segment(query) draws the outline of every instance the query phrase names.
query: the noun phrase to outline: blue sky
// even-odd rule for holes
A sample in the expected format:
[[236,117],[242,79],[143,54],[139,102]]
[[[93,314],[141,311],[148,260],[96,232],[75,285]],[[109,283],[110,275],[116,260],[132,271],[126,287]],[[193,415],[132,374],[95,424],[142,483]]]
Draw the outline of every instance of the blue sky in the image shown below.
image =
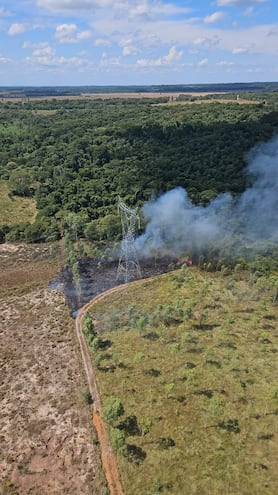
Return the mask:
[[4,0],[0,1],[0,86],[19,85],[93,85],[162,84],[181,84],[223,82],[278,81],[278,4],[277,0],[135,0]]

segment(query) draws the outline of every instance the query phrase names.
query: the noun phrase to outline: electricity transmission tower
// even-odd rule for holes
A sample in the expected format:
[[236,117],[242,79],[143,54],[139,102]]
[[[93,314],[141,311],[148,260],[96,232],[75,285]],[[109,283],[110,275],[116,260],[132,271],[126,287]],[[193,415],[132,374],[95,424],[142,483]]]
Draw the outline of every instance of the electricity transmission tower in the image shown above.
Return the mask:
[[132,209],[127,206],[119,196],[118,201],[118,211],[121,215],[122,231],[122,238],[119,261],[117,273],[117,279],[123,277],[124,281],[127,282],[136,278],[141,278],[141,272],[135,245],[135,234],[136,226],[140,227],[140,220],[136,209]]

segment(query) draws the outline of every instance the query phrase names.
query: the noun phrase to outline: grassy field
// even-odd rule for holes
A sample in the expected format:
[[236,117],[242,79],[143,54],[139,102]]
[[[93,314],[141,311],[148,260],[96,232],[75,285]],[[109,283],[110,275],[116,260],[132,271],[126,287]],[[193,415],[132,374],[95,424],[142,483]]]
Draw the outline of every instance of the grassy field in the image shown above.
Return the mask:
[[27,198],[11,197],[8,196],[9,191],[8,186],[6,181],[0,181],[0,224],[4,224],[6,223],[10,225],[17,224],[21,222],[30,222],[32,223],[35,219],[37,212],[35,202],[31,199]]
[[229,276],[201,272],[194,268],[173,272],[116,293],[94,306],[92,316],[101,338],[93,353],[99,387],[105,409],[110,397],[118,398],[125,411],[110,426],[111,437],[117,451],[125,495],[150,495],[158,493],[177,495],[275,495],[278,491],[276,463],[278,458],[277,427],[278,406],[277,365],[278,339],[277,329],[278,305],[273,303],[273,293],[261,280],[256,280],[243,271]]

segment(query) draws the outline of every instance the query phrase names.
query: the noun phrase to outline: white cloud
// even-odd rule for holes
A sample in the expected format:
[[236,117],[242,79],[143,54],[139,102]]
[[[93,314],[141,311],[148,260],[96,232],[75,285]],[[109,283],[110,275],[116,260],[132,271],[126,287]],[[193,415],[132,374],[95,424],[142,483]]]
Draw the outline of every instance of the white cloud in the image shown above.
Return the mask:
[[56,26],[56,28],[55,37],[59,43],[67,44],[68,43],[76,43],[90,38],[91,36],[91,31],[88,30],[84,31],[79,31],[76,25],[77,24],[63,24]]
[[12,59],[5,57],[0,55],[0,63],[11,63],[12,61]]
[[211,48],[216,46],[219,45],[220,41],[220,39],[216,36],[212,36],[214,37],[199,37],[195,39],[192,41],[194,45],[199,46],[203,48]]
[[73,70],[81,71],[85,67],[89,69],[90,63],[87,59],[80,57],[72,57],[56,56],[55,51],[51,46],[47,46],[40,49],[39,48],[33,51],[32,56],[26,57],[25,60],[28,63],[32,65],[38,70],[43,70],[48,69],[53,70],[57,70],[61,71],[65,68],[69,68]]
[[96,46],[111,46],[111,41],[107,39],[100,38],[96,38],[98,39],[95,39],[94,44]]
[[19,23],[12,23],[8,30],[8,34],[13,36],[19,34],[21,34],[27,31],[28,29],[28,28],[25,24]]
[[82,68],[90,66],[90,62],[79,53],[80,57],[72,56],[74,57],[57,56],[56,53],[55,48],[51,46],[48,42],[33,43],[27,42],[23,42],[23,48],[30,48],[33,50],[31,56],[25,57],[25,62],[31,65],[37,70],[63,70],[63,68],[70,68],[74,70],[82,70]]
[[245,6],[250,4],[253,5],[266,2],[268,0],[217,0],[216,3],[217,6]]
[[[156,19],[162,16],[168,16],[180,14],[187,14],[193,11],[192,9],[171,4],[163,3],[161,1],[135,0],[132,6],[132,2],[126,3],[126,8],[129,12],[129,16],[132,20],[134,18],[151,19]],[[114,5],[118,8],[122,8],[124,4],[119,2]]]
[[182,57],[183,53],[182,51],[177,51],[175,46],[174,46],[170,48],[169,52],[163,59],[166,64],[170,64],[177,61]]
[[214,12],[214,13],[205,17],[204,20],[205,23],[214,23],[219,21],[223,19],[225,15],[223,12],[221,12],[217,11],[219,12]]
[[117,66],[121,65],[121,62],[119,57],[116,57],[108,58],[105,52],[104,54],[103,52],[102,57],[99,63],[99,67],[104,68],[109,68],[112,66]]
[[100,7],[105,7],[113,5],[113,0],[37,0],[37,5],[55,13],[69,12],[71,11],[75,12],[82,11],[89,11],[93,8]]
[[134,46],[132,38],[125,38],[121,40],[120,39],[119,46],[122,47],[122,52],[124,56],[128,56],[137,54],[138,53],[138,49]]
[[111,12],[122,11],[126,19],[150,20],[154,20],[162,16],[169,16],[181,14],[189,14],[193,9],[171,3],[165,3],[160,0],[37,0],[37,5],[46,9],[54,13],[74,14],[75,15],[86,12],[90,14],[94,13],[97,10],[110,8]]
[[76,41],[77,39],[77,41],[81,41],[86,40],[90,38],[92,34],[90,30],[84,30],[86,31],[81,31],[77,33]]
[[47,57],[49,58],[54,56],[55,52],[54,48],[47,44],[44,45],[46,46],[42,46],[37,48],[32,52],[32,56],[38,58],[43,57]]
[[154,66],[160,66],[171,65],[180,60],[183,54],[183,52],[181,51],[177,51],[175,46],[171,47],[167,55],[152,60],[150,59],[141,59],[137,60],[137,65],[141,67]]
[[234,64],[234,62],[223,60],[224,61],[220,61],[216,63],[216,65],[222,67],[220,66],[226,67],[233,66]]
[[[247,26],[239,26],[227,28],[217,27],[213,24],[207,24],[194,22],[189,22],[185,19],[176,19],[160,20],[136,23],[128,23],[121,17],[111,19],[107,17],[101,17],[91,25],[94,29],[102,35],[99,37],[110,39],[112,43],[117,42],[124,36],[129,36],[132,30],[134,41],[134,46],[139,47],[142,52],[143,46],[150,47],[154,46],[158,47],[164,45],[173,46],[171,45],[180,46],[184,50],[194,49],[214,51],[226,51],[231,53],[235,47],[248,47],[248,51],[254,53],[264,56],[277,56],[277,47],[269,33],[274,32],[277,27],[278,23],[260,24],[254,24]],[[152,56],[144,55],[144,59],[148,59]],[[144,39],[149,40],[144,46]]]
[[232,54],[238,55],[246,53],[248,53],[249,50],[247,48],[241,47],[237,47],[239,48],[235,48],[232,50]]
[[50,45],[49,44],[48,42],[43,42],[33,43],[28,41],[24,41],[22,45],[22,48],[25,49],[32,49],[43,48]]
[[203,67],[207,66],[209,62],[207,58],[203,58],[203,59],[199,61],[198,65],[199,67]]
[[132,45],[126,45],[125,47],[124,45],[122,52],[124,56],[128,56],[137,54],[137,48]]

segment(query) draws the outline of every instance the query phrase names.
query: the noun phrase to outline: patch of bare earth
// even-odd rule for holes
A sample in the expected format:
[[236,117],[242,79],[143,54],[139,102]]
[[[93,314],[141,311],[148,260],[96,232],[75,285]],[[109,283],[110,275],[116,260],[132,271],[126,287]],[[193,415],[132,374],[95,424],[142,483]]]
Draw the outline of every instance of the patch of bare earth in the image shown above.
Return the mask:
[[[18,291],[4,290],[0,291],[0,336],[1,342],[0,367],[0,495],[8,493],[51,495],[60,494],[89,495],[103,495],[107,493],[102,471],[98,446],[94,441],[95,435],[92,424],[92,411],[84,402],[82,393],[86,388],[78,345],[75,335],[74,322],[70,317],[63,294],[47,287],[47,282],[43,284],[38,272],[38,285],[34,287],[34,272],[29,265],[30,261],[14,264],[13,277],[13,287],[15,282],[16,271],[19,270],[19,281],[25,271],[24,290]],[[6,289],[7,283],[5,269],[2,264],[0,278]],[[28,277],[28,265],[31,279],[29,290],[26,284]],[[41,258],[37,268],[43,267]],[[11,266],[8,262],[7,270],[11,271]]]

